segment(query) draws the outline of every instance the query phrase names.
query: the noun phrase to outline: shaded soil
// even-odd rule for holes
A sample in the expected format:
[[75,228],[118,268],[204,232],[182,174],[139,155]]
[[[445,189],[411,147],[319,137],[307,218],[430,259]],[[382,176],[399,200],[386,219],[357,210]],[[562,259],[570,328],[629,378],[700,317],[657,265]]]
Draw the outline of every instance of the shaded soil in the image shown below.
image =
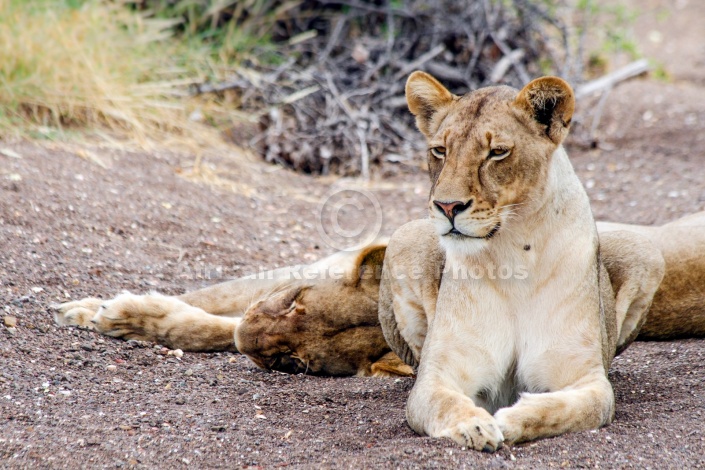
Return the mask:
[[[478,466],[520,468],[575,467],[705,468],[705,340],[636,343],[615,361],[610,373],[617,399],[616,422],[605,428],[503,449],[493,455],[462,450],[448,442],[418,437],[405,425],[404,406],[412,379],[319,378],[262,372],[241,355],[187,353],[181,360],[163,354],[155,345],[113,340],[84,330],[54,327],[48,304],[93,295],[109,297],[122,290],[177,293],[259,270],[313,260],[332,252],[315,226],[322,202],[331,188],[360,183],[302,176],[226,153],[206,154],[199,172],[194,172],[193,158],[165,153],[147,154],[89,147],[80,149],[53,144],[0,142],[0,149],[13,150],[21,159],[0,152],[0,308],[18,320],[14,331],[0,324],[0,468],[140,467],[296,467],[473,468]],[[596,218],[637,223],[661,223],[705,208],[705,92],[700,65],[680,75],[677,66],[671,83],[637,80],[614,89],[600,124],[600,147],[589,151],[575,145],[567,149],[590,195]],[[366,188],[381,203],[383,234],[407,221],[424,216],[428,182],[420,163],[418,168],[387,166]],[[677,18],[688,15],[696,26],[704,7],[687,3]],[[108,169],[84,159],[86,150],[102,155]],[[351,225],[364,223],[359,213],[350,217]],[[655,27],[645,19],[644,32]],[[684,54],[705,56],[688,48]]]

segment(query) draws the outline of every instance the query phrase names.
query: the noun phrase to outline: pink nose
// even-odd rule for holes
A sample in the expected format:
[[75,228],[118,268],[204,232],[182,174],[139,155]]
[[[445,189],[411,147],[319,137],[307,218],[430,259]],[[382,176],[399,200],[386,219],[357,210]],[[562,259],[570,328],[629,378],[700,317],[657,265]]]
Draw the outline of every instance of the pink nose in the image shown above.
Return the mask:
[[465,203],[460,201],[444,202],[435,200],[433,203],[452,223],[455,216],[459,213],[469,208],[472,204],[472,200]]

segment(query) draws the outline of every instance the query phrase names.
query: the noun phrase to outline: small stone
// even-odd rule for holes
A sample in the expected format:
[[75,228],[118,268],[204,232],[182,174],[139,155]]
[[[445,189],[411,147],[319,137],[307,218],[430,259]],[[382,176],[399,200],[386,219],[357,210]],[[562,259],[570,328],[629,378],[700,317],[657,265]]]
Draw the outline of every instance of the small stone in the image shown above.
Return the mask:
[[175,404],[179,405],[183,405],[187,402],[186,401],[183,397],[179,397],[175,399]]
[[237,358],[235,357],[230,357],[228,361],[229,363],[233,363],[237,362]]
[[171,355],[177,358],[182,358],[184,354],[182,350],[180,349],[177,349],[170,351],[166,354]]
[[13,328],[16,327],[17,323],[17,318],[13,316],[8,315],[4,317],[4,325],[9,328]]
[[8,327],[7,330],[8,334],[13,335],[15,335],[17,330],[16,328],[12,327]]
[[210,428],[213,431],[220,432],[224,432],[227,428],[227,426],[223,424],[218,424],[220,425],[215,425]]
[[106,368],[108,371],[113,372],[117,370],[117,366],[115,365],[108,365]]
[[191,376],[193,374],[193,370],[191,369],[187,369],[184,373],[184,375],[189,376]]

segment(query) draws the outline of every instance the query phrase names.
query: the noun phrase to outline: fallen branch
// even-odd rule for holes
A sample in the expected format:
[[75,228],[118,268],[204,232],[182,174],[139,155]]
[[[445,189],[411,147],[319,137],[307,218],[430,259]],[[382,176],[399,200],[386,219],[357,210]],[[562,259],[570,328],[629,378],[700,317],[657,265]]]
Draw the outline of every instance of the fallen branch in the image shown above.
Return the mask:
[[640,75],[650,70],[651,66],[647,59],[640,59],[604,76],[592,81],[586,83],[577,87],[575,91],[575,98],[579,99],[598,92],[613,88],[618,83]]

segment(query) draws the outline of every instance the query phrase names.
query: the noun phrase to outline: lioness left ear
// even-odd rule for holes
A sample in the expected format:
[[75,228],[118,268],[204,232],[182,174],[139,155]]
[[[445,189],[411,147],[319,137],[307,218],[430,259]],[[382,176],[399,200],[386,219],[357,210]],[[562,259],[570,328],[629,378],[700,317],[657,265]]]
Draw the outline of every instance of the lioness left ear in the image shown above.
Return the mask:
[[357,285],[363,288],[369,287],[378,290],[380,282],[382,269],[387,243],[378,243],[373,245],[368,246],[361,250],[355,262],[355,269]]
[[516,98],[515,103],[518,107],[525,110],[539,123],[546,126],[546,134],[555,144],[560,144],[567,136],[575,106],[575,100],[572,88],[563,80],[557,77],[542,77],[532,81],[521,90]]

